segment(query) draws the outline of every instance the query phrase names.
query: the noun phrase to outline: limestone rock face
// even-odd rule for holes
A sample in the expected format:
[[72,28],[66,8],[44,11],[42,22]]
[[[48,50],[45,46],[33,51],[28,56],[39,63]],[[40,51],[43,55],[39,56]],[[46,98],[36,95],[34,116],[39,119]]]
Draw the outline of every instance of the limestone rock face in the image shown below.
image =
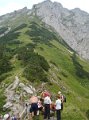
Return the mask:
[[66,42],[67,42],[69,46],[70,46],[82,57],[86,59],[89,59],[89,14],[83,11],[78,8],[72,9],[74,10],[69,10],[65,8],[63,8],[63,7],[60,3],[54,2],[54,3],[49,0],[47,0],[43,2],[33,6],[32,13],[38,16],[42,19],[42,21],[49,25],[53,27],[65,41]]

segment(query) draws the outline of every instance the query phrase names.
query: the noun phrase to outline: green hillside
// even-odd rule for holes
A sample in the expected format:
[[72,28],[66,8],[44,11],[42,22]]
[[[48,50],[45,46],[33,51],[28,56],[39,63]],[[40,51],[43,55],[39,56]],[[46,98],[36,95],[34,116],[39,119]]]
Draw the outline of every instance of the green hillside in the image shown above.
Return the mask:
[[[36,17],[27,18],[29,17],[24,15],[21,22],[21,17],[17,17],[17,19],[10,24],[8,25],[12,28],[11,29],[7,34],[1,37],[0,38],[0,84],[1,82],[0,91],[1,95],[0,100],[0,113],[6,112],[1,109],[5,102],[4,89],[1,84],[5,83],[7,87],[13,80],[16,75],[18,75],[20,79],[24,82],[31,83],[34,85],[32,86],[38,87],[41,83],[45,82],[46,84],[46,89],[48,89],[53,95],[57,93],[60,89],[64,95],[65,94],[67,101],[64,105],[64,109],[62,112],[62,116],[63,120],[89,120],[89,61],[86,61],[82,59],[77,55],[75,51],[73,51],[55,31],[54,29],[49,26],[48,26]],[[0,28],[0,34],[6,31],[7,29],[7,25],[6,23],[6,27]]]

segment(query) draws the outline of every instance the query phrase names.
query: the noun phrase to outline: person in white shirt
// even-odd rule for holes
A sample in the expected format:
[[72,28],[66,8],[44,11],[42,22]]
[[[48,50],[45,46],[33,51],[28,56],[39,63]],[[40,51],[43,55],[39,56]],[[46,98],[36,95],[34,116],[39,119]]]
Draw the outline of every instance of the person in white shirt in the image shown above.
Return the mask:
[[44,99],[44,119],[48,118],[49,120],[50,118],[50,108],[51,100],[49,96],[47,95]]
[[11,120],[11,118],[9,114],[5,114],[4,117],[4,119],[2,120]]
[[58,98],[55,103],[56,108],[57,120],[61,120],[61,100],[60,96],[57,96]]
[[63,110],[64,104],[65,101],[66,103],[66,96],[61,93],[61,91],[58,92],[58,97],[59,95],[62,103],[61,104],[61,110]]

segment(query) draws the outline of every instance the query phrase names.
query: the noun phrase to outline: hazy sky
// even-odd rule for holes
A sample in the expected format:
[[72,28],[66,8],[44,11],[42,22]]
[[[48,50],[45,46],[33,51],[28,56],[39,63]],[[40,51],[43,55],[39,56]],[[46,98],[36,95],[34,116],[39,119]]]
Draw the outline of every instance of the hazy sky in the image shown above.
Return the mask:
[[[0,15],[2,15],[6,13],[12,12],[12,11],[20,9],[26,6],[29,8],[32,8],[32,5],[35,4],[39,3],[40,2],[45,1],[43,0],[0,0]],[[69,9],[71,9],[76,8],[76,7],[88,12],[89,14],[89,1],[87,0],[50,0],[52,1],[56,1],[62,4],[64,8],[65,7]]]

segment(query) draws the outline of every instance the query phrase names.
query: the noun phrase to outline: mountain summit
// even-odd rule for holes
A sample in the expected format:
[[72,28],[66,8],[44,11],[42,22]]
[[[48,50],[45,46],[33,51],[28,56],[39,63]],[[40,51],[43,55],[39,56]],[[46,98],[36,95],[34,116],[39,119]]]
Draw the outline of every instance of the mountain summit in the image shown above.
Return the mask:
[[54,2],[49,1],[51,0],[47,0],[39,4],[33,6],[32,11],[34,13],[42,19],[42,21],[49,25],[53,27],[65,41],[66,42],[67,42],[69,46],[70,46],[82,57],[86,59],[89,59],[89,14],[83,11],[78,8],[72,9],[74,10],[69,10],[65,8],[63,8],[63,7],[60,3]]

